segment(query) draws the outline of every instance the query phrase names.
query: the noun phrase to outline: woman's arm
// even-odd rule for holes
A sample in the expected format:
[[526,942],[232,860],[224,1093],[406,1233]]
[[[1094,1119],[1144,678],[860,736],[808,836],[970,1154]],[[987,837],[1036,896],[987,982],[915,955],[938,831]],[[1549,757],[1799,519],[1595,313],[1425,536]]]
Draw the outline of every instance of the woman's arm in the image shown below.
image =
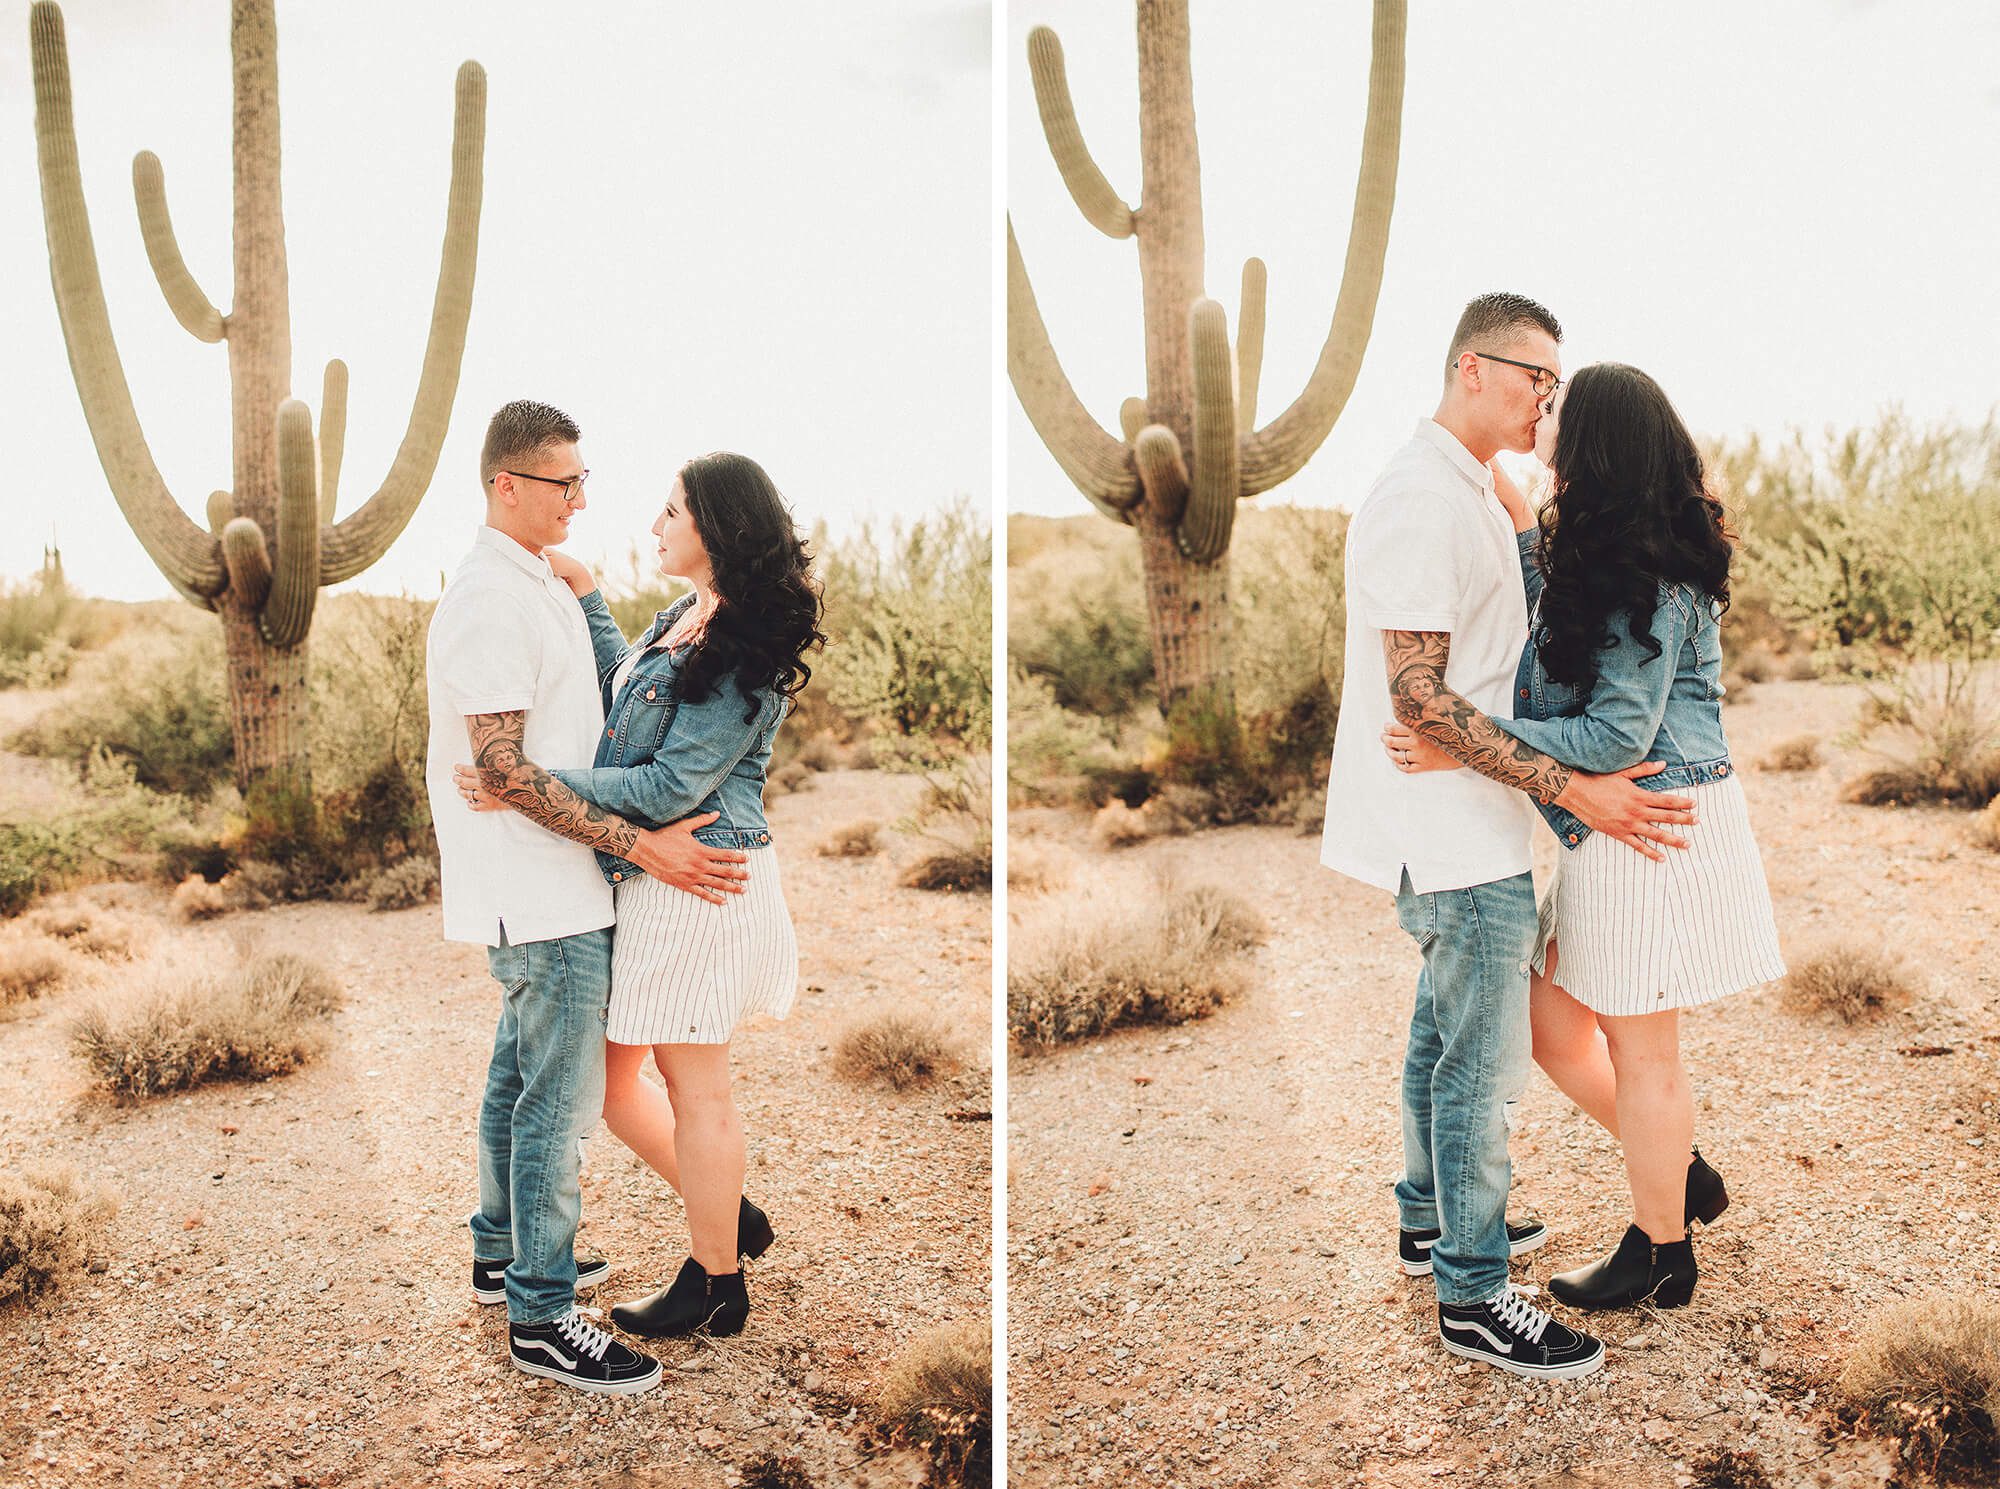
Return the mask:
[[1649,658],[1642,644],[1632,637],[1630,612],[1618,616],[1619,644],[1597,653],[1598,675],[1580,714],[1542,721],[1495,719],[1497,728],[1578,770],[1599,774],[1621,770],[1642,761],[1658,735],[1687,633],[1687,617],[1676,597],[1664,592],[1650,623],[1661,654]]
[[600,687],[604,684],[622,659],[627,646],[626,640],[599,589],[593,588],[589,593],[579,597],[579,603],[588,624]]
[[556,770],[550,773],[583,799],[607,810],[660,823],[672,822],[691,813],[716,790],[738,762],[754,748],[783,705],[783,698],[772,692],[749,723],[744,720],[746,702],[730,678],[718,680],[708,697],[697,703],[680,702],[654,760],[635,766]]

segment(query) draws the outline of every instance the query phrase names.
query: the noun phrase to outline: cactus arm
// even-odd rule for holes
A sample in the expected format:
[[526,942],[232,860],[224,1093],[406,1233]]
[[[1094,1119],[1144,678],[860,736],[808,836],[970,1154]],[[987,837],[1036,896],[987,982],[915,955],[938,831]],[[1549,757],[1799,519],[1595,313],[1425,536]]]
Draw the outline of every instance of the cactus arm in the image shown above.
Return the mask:
[[146,250],[164,297],[179,323],[199,340],[209,344],[221,341],[226,333],[222,316],[199,286],[185,262],[172,227],[161,164],[149,150],[134,156],[133,183],[139,219]]
[[1082,494],[1104,515],[1127,522],[1126,510],[1140,500],[1141,488],[1126,445],[1099,426],[1079,401],[1061,366],[1048,337],[1010,221],[1008,225],[1008,370],[1013,387],[1035,431]]
[[356,511],[321,535],[319,583],[331,585],[360,573],[377,560],[404,529],[434,474],[458,383],[473,286],[483,185],[486,79],[480,64],[467,60],[457,74],[452,171],[444,246],[425,359],[406,431],[390,469],[379,489]]
[[1134,439],[1134,457],[1144,488],[1149,509],[1164,524],[1170,526],[1179,521],[1185,507],[1189,486],[1189,475],[1177,437],[1165,425],[1149,425],[1140,430]]
[[252,518],[236,516],[227,522],[222,531],[220,545],[228,569],[230,588],[253,610],[261,609],[269,592],[272,579],[271,563],[262,530]]
[[281,405],[277,418],[279,480],[276,552],[267,599],[260,613],[260,628],[266,640],[276,647],[291,648],[303,641],[309,631],[319,589],[320,502],[317,487],[317,467],[310,410],[302,401],[290,398]]
[[236,513],[233,496],[229,491],[218,490],[211,493],[206,505],[206,513],[210,532],[219,539],[223,530]]
[[1347,254],[1331,325],[1313,373],[1298,398],[1265,428],[1245,437],[1242,458],[1243,495],[1253,495],[1274,487],[1297,472],[1329,433],[1353,388],[1370,333],[1381,282],[1397,175],[1404,82],[1405,0],[1375,0],[1371,68],[1361,167],[1357,181]]
[[1194,394],[1194,455],[1187,503],[1175,532],[1182,554],[1197,562],[1212,562],[1227,551],[1239,492],[1238,443],[1233,363],[1224,310],[1218,302],[1204,298],[1191,307],[1189,318]]
[[1077,122],[1069,89],[1061,44],[1055,33],[1047,27],[1036,27],[1027,38],[1030,71],[1045,138],[1065,185],[1087,221],[1112,238],[1128,238],[1135,228],[1132,209],[1118,196],[1090,154]]
[[1264,347],[1267,269],[1259,258],[1246,259],[1243,269],[1236,354],[1237,364],[1236,389],[1238,435],[1251,433],[1255,427],[1255,413]]
[[147,553],[178,591],[205,599],[220,593],[229,581],[217,540],[194,523],[172,498],[152,458],[135,411],[110,326],[83,195],[62,13],[53,0],[38,0],[31,9],[30,24],[38,161],[54,292],[73,375],[96,450],[115,500]]
[[1144,398],[1132,397],[1122,401],[1120,412],[1120,427],[1126,444],[1135,444],[1140,431],[1148,425],[1148,408]]
[[327,364],[324,375],[318,453],[319,519],[322,524],[332,524],[336,510],[338,480],[344,453],[344,438],[347,412],[348,370],[345,363],[333,358]]

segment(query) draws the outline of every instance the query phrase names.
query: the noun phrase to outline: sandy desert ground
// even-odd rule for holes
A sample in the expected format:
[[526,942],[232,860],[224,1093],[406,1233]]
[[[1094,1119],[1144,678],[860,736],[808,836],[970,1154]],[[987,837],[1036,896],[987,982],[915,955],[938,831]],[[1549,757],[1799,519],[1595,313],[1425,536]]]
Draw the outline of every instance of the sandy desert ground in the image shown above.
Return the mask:
[[[749,1193],[771,1213],[779,1242],[747,1271],[755,1313],[739,1340],[660,1343],[666,1380],[639,1398],[592,1398],[515,1372],[506,1358],[502,1309],[477,1307],[469,1293],[466,1215],[475,1203],[472,1131],[498,1000],[479,949],[442,942],[436,905],[385,914],[336,903],[286,906],[188,928],[172,922],[159,889],[99,888],[81,897],[129,904],[155,947],[185,938],[223,953],[242,938],[322,959],[349,992],[327,1056],[295,1074],[120,1107],[92,1093],[66,1047],[65,1008],[89,989],[59,990],[0,1026],[0,1163],[65,1160],[121,1197],[102,1271],[0,1314],[0,1484],[27,1486],[499,1485],[538,1482],[721,1489],[767,1458],[796,1460],[813,1485],[916,1483],[923,1463],[869,1446],[872,1395],[897,1351],[933,1324],[989,1314],[991,1159],[989,1028],[991,898],[900,889],[888,860],[817,858],[812,846],[841,825],[907,812],[921,782],[874,772],[834,772],[773,803],[772,817],[802,949],[802,991],[789,1020],[756,1019],[736,1040],[737,1095],[749,1141]],[[598,1306],[650,1290],[677,1268],[687,1242],[680,1203],[602,1128],[585,1174],[583,1249],[613,1262]],[[960,1073],[908,1094],[847,1083],[830,1070],[832,1042],[861,1009],[886,1001],[936,1010],[959,1032]]]
[[[1272,921],[1246,996],[1204,1022],[1129,1032],[1009,1062],[1010,1459],[1014,1483],[1278,1486],[1489,1484],[1554,1489],[1688,1485],[1705,1448],[1750,1451],[1774,1485],[1880,1485],[1891,1465],[1882,1443],[1844,1435],[1828,1408],[1829,1389],[1856,1331],[1885,1302],[1933,1286],[1996,1290],[2000,1180],[2000,857],[1968,842],[1969,813],[1840,805],[1837,785],[1863,762],[1830,742],[1854,717],[1854,693],[1818,682],[1761,685],[1727,714],[1790,958],[1840,939],[1904,954],[1924,984],[1912,1008],[1872,1025],[1847,1028],[1781,1012],[1774,988],[1745,993],[1685,1017],[1701,1149],[1726,1174],[1734,1206],[1696,1245],[1703,1279],[1691,1307],[1594,1316],[1611,1349],[1605,1370],[1579,1382],[1530,1383],[1450,1358],[1436,1344],[1433,1288],[1396,1270],[1397,1077],[1418,957],[1382,894],[1319,867],[1317,833],[1244,826],[1096,851],[1082,813],[1016,811],[1009,831],[1074,859],[1071,883],[1144,896],[1156,867],[1239,890]],[[1616,1147],[1536,1073],[1514,1141],[1514,1213],[1540,1214],[1553,1232],[1547,1247],[1515,1263],[1515,1281],[1536,1282],[1608,1251],[1629,1215]],[[1827,764],[1799,775],[1754,768],[1776,742],[1806,731],[1829,741]],[[1035,914],[1035,900],[1015,898],[1014,922]]]

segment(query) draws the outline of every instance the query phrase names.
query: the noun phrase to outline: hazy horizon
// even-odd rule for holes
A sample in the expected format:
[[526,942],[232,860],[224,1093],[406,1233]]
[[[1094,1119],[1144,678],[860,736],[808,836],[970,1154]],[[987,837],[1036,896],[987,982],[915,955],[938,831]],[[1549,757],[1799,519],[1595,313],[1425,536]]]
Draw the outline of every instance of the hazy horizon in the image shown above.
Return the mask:
[[[423,353],[442,242],[456,68],[473,57],[488,73],[484,197],[471,319],[452,420],[429,494],[385,558],[345,588],[430,595],[467,547],[484,511],[476,458],[488,415],[510,397],[538,397],[576,416],[593,481],[569,551],[618,571],[630,545],[643,550],[675,465],[710,448],[736,448],[766,464],[805,528],[823,520],[834,537],[935,512],[960,493],[990,510],[990,6],[981,0],[863,0],[836,12],[803,5],[777,25],[705,6],[623,3],[554,15],[518,0],[451,14],[369,0],[328,8],[277,0],[283,183],[294,353],[292,388],[319,416],[321,370],[330,356],[347,361],[352,381],[340,516],[374,492],[402,436]],[[226,315],[232,298],[228,6],[72,2],[65,13],[84,188],[113,329],[139,419],[170,490],[198,523],[209,491],[230,485],[227,347],[198,344],[172,319],[147,263],[130,188],[132,155],[150,149],[162,159],[174,227],[196,281]],[[0,38],[0,90],[15,123],[4,150],[11,212],[0,219],[9,408],[34,441],[16,452],[48,499],[0,531],[0,576],[30,575],[53,537],[78,588],[113,599],[172,595],[115,506],[89,438],[52,301],[35,155],[27,5],[14,5]]]

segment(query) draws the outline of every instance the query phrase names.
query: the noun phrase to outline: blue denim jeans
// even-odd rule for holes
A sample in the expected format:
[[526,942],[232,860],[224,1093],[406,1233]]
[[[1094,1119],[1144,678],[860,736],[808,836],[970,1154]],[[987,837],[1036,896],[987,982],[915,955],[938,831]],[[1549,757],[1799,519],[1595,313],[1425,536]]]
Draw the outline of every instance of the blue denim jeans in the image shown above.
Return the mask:
[[478,1127],[479,1209],[469,1220],[477,1260],[512,1259],[504,1274],[509,1320],[535,1324],[559,1317],[571,1310],[577,1273],[573,1245],[581,1212],[578,1140],[593,1130],[602,1113],[605,1084],[605,1022],[609,997],[611,928],[542,941],[488,948],[489,967],[504,994]]
[[1499,1293],[1509,1274],[1505,1214],[1511,1176],[1505,1107],[1525,1087],[1529,1066],[1528,964],[1538,925],[1531,875],[1430,894],[1414,894],[1406,871],[1397,898],[1398,921],[1424,955],[1405,1058],[1402,1093],[1405,1172],[1396,1189],[1402,1228],[1442,1230],[1431,1254],[1439,1301],[1464,1305]]

